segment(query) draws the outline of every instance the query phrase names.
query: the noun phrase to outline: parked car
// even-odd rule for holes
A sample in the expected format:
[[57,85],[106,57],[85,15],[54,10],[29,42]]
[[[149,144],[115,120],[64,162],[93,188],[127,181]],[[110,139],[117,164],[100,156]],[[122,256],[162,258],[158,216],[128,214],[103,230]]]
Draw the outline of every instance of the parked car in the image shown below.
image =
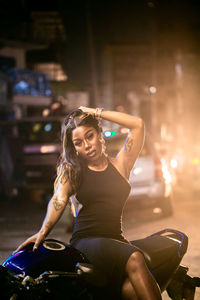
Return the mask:
[[[129,201],[134,201],[136,207],[141,208],[152,208],[153,213],[162,215],[163,216],[171,216],[173,211],[171,202],[172,194],[172,187],[171,176],[169,172],[168,167],[165,161],[158,154],[154,146],[149,137],[147,137],[144,144],[143,148],[131,172],[129,181],[131,185],[131,189],[129,199]],[[116,134],[115,136],[111,136],[106,139],[107,151],[110,156],[115,156],[122,147],[125,142],[126,136],[124,135]]]
[[[9,125],[10,130],[15,132],[16,139],[20,142],[21,156],[20,164],[12,166],[14,167],[14,172],[21,170],[22,175],[20,181],[16,187],[20,198],[25,198],[42,203],[47,202],[53,191],[53,183],[55,179],[57,161],[60,154],[60,140],[61,126],[62,122],[59,118],[49,117],[47,118],[34,117],[30,118],[25,118],[12,121]],[[16,143],[12,136],[13,142],[8,144],[9,149],[9,153],[14,153],[19,149],[15,147]]]

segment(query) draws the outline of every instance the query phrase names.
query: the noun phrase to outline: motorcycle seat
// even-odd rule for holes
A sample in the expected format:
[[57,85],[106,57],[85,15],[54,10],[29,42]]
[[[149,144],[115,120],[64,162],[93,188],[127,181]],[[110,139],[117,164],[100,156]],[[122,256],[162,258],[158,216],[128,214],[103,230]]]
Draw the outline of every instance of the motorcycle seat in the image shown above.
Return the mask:
[[[130,242],[135,246],[140,250],[141,250],[144,255],[147,265],[150,269],[154,269],[162,265],[166,264],[175,260],[179,260],[181,243],[183,243],[179,240],[174,238],[173,234],[168,236],[153,235],[153,236],[146,237],[146,238],[133,241]],[[187,248],[187,245],[184,245],[185,248]],[[184,243],[187,244],[187,241]]]

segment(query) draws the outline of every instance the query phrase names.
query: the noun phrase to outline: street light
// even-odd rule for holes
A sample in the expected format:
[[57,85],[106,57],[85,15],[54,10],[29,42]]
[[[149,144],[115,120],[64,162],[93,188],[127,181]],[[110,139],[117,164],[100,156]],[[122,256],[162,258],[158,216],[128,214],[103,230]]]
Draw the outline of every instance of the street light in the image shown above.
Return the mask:
[[156,87],[155,86],[151,86],[150,85],[149,90],[151,94],[155,94],[157,91]]

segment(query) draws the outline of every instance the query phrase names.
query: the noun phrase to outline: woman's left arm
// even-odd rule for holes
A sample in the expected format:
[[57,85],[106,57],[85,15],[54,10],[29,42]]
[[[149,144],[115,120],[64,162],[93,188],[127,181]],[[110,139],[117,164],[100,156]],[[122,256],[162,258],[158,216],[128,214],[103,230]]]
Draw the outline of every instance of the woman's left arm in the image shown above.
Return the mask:
[[[131,170],[132,169],[137,158],[142,148],[144,141],[144,123],[142,119],[138,117],[130,115],[125,113],[113,111],[102,110],[100,114],[101,118],[109,121],[114,122],[122,126],[131,129],[128,135],[124,146],[118,154],[116,158],[116,163],[119,169],[123,171],[124,175],[128,178]],[[95,117],[100,111],[92,108],[80,107],[80,109],[87,113],[93,114]]]

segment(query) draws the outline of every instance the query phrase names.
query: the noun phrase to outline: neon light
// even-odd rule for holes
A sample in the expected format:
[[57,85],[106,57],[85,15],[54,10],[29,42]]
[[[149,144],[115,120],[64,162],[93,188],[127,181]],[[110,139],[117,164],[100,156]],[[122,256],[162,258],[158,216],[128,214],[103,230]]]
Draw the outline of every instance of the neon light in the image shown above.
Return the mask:
[[51,131],[52,127],[52,124],[49,124],[49,123],[45,125],[44,130],[47,132]]
[[104,134],[104,136],[108,138],[108,137],[112,137],[116,135],[116,132],[112,131],[114,132],[110,131],[105,131]]
[[33,132],[38,132],[41,128],[41,124],[39,123],[37,123],[33,125]]

